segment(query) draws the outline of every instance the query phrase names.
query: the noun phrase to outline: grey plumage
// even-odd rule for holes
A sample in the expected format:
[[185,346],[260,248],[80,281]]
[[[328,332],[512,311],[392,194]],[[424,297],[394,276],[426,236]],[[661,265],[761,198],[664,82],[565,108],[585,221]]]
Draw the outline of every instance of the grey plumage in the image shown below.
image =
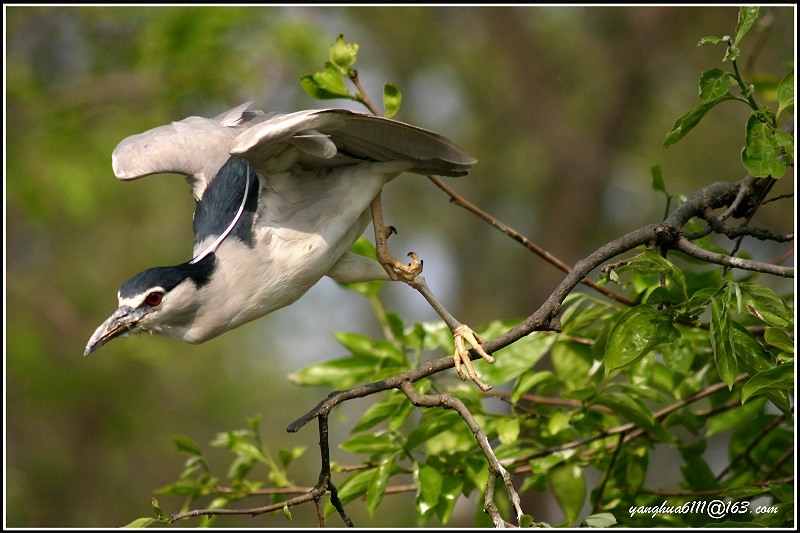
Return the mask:
[[[120,292],[120,309],[96,331],[86,348],[87,354],[115,337],[132,332],[147,331],[192,342],[202,342],[295,301],[325,275],[347,282],[387,278],[384,269],[375,262],[347,252],[369,223],[369,204],[385,184],[402,172],[463,176],[477,160],[451,141],[438,134],[400,122],[339,109],[313,110],[271,116],[243,104],[211,119],[192,117],[125,138],[114,151],[111,164],[118,179],[131,180],[157,173],[177,173],[186,176],[197,202],[194,218],[194,260],[177,266],[152,269],[129,280]],[[242,197],[249,180],[247,199]]]

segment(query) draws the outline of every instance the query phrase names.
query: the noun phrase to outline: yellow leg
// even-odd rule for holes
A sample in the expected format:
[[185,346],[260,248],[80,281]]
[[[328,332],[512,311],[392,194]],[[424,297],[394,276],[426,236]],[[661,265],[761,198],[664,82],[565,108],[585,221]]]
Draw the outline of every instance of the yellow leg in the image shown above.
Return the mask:
[[422,272],[423,266],[416,253],[411,252],[407,255],[413,260],[410,264],[406,265],[394,258],[388,248],[388,239],[391,234],[396,232],[392,226],[386,226],[383,221],[381,197],[380,191],[371,204],[371,210],[373,221],[373,226],[375,231],[376,251],[378,261],[384,268],[392,280],[410,283]]
[[453,335],[455,345],[454,362],[456,371],[461,379],[466,380],[468,376],[478,387],[485,391],[492,388],[480,380],[472,364],[470,352],[466,347],[466,343],[470,344],[473,350],[489,363],[494,363],[494,358],[485,351],[480,344],[486,342],[469,327],[457,321],[436,299],[421,276],[423,265],[416,253],[412,252],[408,254],[412,259],[411,264],[405,265],[394,258],[388,248],[388,238],[395,231],[393,227],[384,225],[382,213],[381,195],[380,191],[371,204],[371,209],[375,234],[377,259],[392,280],[405,282],[419,291],[432,306],[449,327]]

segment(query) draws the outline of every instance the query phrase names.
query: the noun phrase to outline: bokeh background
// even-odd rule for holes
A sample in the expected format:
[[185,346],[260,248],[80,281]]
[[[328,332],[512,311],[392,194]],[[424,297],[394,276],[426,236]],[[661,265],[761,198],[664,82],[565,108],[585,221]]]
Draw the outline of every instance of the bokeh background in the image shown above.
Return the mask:
[[[212,116],[251,99],[265,112],[336,106],[359,109],[349,101],[315,102],[299,87],[300,76],[319,70],[339,33],[361,46],[356,66],[368,92],[378,103],[384,82],[393,82],[403,90],[404,102],[398,119],[445,134],[476,156],[480,162],[469,176],[448,182],[461,194],[571,264],[610,239],[662,216],[665,201],[650,189],[650,165],[660,164],[670,193],[689,193],[709,181],[740,179],[744,173],[739,160],[747,111],[742,105],[722,105],[681,142],[665,151],[661,143],[677,118],[698,103],[696,81],[703,70],[722,66],[722,47],[696,47],[701,36],[732,34],[739,10],[728,7],[4,7],[5,38],[5,519],[8,527],[116,527],[151,513],[151,491],[176,480],[185,459],[172,445],[172,436],[184,434],[199,442],[222,475],[228,458],[208,444],[217,432],[246,427],[245,418],[260,413],[264,438],[272,450],[303,445],[310,449],[289,474],[299,485],[312,485],[320,468],[314,426],[290,436],[284,428],[331,391],[294,386],[286,375],[309,364],[345,354],[332,336],[335,331],[381,332],[367,301],[325,279],[295,304],[198,347],[154,337],[120,340],[85,359],[81,354],[90,334],[116,307],[116,291],[123,280],[148,267],[179,263],[191,257],[193,201],[183,180],[176,176],[154,177],[131,183],[116,182],[110,167],[110,152],[123,137],[191,115]],[[405,175],[388,186],[384,196],[388,221],[400,231],[390,242],[398,257],[413,249],[424,259],[427,281],[459,319],[476,327],[496,318],[513,319],[529,315],[550,292],[562,275],[526,250],[455,205],[424,177]],[[774,7],[743,42],[744,75],[755,81],[783,76],[794,59],[795,7]],[[358,526],[414,526],[409,494],[387,497],[375,518],[367,517],[362,502],[349,506]],[[413,322],[437,318],[417,293],[400,285],[384,287],[383,304]],[[250,527],[314,526],[314,506],[295,509],[291,524],[282,516],[226,518],[219,525]],[[777,202],[762,210],[760,224],[788,233],[795,224],[792,201]],[[369,402],[338,408],[331,442],[341,442]],[[540,501],[537,520],[560,521],[560,512],[546,496],[533,492]],[[462,505],[448,525],[472,525],[474,505]],[[754,247],[756,257],[768,261],[786,248]],[[789,175],[773,189],[777,195],[794,189]],[[181,499],[159,498],[169,513],[179,509]],[[334,460],[348,464],[358,460],[333,447]]]

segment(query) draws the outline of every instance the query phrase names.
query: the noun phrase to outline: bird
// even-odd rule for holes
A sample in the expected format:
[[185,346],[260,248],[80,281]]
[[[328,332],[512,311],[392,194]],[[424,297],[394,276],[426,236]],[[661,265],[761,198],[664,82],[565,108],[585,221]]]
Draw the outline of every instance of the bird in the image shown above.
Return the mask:
[[[192,259],[177,265],[149,268],[124,282],[118,292],[118,309],[92,334],[83,354],[88,355],[113,339],[146,332],[199,344],[295,302],[324,276],[346,283],[393,279],[425,286],[416,253],[411,264],[380,262],[349,251],[374,216],[374,202],[385,185],[403,172],[457,177],[465,175],[478,160],[442,135],[400,121],[343,109],[317,109],[286,113],[265,113],[247,102],[211,118],[193,116],[122,139],[111,154],[114,176],[123,182],[163,173],[184,175],[196,202],[193,217],[194,243]],[[469,377],[477,379],[464,346],[465,339],[489,362],[494,360],[479,347],[483,340],[469,328],[456,322],[456,369],[463,380],[462,364],[467,367]],[[375,225],[376,241],[385,241],[393,228],[381,226]]]

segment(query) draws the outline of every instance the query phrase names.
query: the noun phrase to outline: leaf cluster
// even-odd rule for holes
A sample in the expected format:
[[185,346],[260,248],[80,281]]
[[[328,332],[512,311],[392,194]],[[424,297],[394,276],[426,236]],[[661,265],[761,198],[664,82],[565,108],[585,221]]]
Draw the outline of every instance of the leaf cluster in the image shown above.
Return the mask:
[[[760,7],[742,7],[740,11],[734,38],[709,36],[702,38],[697,46],[722,44],[726,47],[723,62],[730,61],[734,70],[726,72],[716,67],[704,72],[699,78],[699,95],[702,103],[679,118],[664,140],[664,147],[668,147],[681,139],[699,123],[712,108],[725,101],[738,101],[749,107],[751,111],[745,127],[745,144],[741,153],[742,161],[747,171],[753,176],[779,178],[783,177],[788,167],[794,164],[794,136],[778,127],[780,117],[786,112],[794,110],[794,72],[793,68],[778,82],[777,97],[777,109],[773,111],[769,106],[757,104],[754,84],[747,84],[740,73],[737,62],[741,52],[740,45],[742,38],[750,31],[758,17]],[[730,87],[735,84],[739,88],[739,95],[732,94]]]

